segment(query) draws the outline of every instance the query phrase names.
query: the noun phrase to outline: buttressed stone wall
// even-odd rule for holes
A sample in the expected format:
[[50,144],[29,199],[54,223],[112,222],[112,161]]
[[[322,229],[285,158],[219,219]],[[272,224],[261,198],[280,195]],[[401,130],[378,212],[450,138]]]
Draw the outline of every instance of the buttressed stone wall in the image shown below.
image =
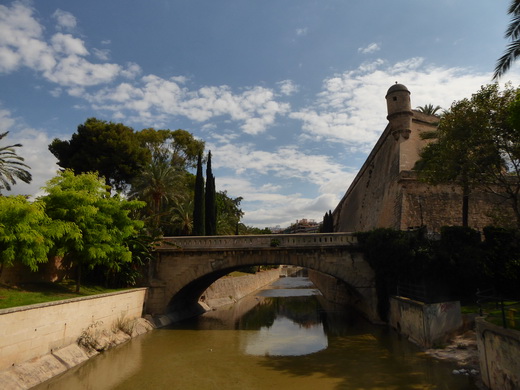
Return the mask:
[[[333,213],[335,231],[340,232],[366,231],[381,227],[405,230],[425,225],[430,232],[438,232],[442,226],[453,225],[460,225],[462,220],[462,198],[461,189],[455,185],[444,185],[432,186],[418,181],[413,168],[426,141],[421,138],[421,132],[436,130],[439,118],[416,111],[411,108],[410,91],[403,84],[394,84],[388,91],[386,97],[389,122],[358,174]],[[473,193],[470,199],[469,222],[470,226],[479,230],[492,223],[495,216],[504,210],[502,199],[479,191]]]

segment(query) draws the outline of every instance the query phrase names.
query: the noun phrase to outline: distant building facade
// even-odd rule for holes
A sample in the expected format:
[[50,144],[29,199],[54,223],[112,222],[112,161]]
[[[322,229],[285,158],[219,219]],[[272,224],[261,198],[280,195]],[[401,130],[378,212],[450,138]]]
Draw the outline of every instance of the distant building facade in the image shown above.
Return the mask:
[[297,221],[289,227],[282,232],[286,234],[301,233],[317,233],[319,229],[320,225],[319,223],[312,219],[302,219]]
[[[425,226],[429,232],[439,232],[441,226],[462,225],[462,195],[461,188],[455,184],[434,186],[418,181],[416,173],[413,168],[426,141],[421,138],[421,133],[436,130],[439,118],[435,116],[422,113],[411,108],[410,92],[406,86],[397,83],[389,88],[386,97],[389,122],[361,169],[333,213],[334,230],[344,232],[366,231],[381,227],[405,230]],[[494,223],[497,216],[504,212],[507,207],[499,197],[483,192],[473,191],[470,197],[469,225],[477,230]]]

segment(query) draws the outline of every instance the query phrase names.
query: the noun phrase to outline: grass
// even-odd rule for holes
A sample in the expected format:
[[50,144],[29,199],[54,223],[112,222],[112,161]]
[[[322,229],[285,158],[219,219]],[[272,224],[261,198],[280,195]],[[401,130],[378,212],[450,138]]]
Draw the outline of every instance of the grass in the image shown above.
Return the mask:
[[[504,301],[506,322],[507,328],[518,330],[520,330],[520,302]],[[502,309],[494,303],[484,303],[482,309],[487,321],[498,326],[503,326]],[[475,305],[462,306],[461,311],[464,314],[479,313],[479,306],[475,304]]]
[[65,280],[61,282],[51,283],[32,283],[22,284],[18,286],[8,286],[0,283],[0,309],[22,306],[60,300],[86,296],[117,291],[121,289],[108,289],[94,285],[89,285],[81,286],[80,293],[75,293],[75,281],[71,280]]

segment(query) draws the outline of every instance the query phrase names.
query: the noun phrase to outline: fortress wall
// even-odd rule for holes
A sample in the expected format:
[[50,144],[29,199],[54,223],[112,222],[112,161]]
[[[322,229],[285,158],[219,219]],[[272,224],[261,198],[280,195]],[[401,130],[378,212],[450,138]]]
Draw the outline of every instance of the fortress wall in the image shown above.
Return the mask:
[[[400,177],[400,182],[402,197],[402,215],[400,229],[404,230],[415,227],[425,225],[430,232],[439,232],[442,226],[462,225],[462,191],[460,187],[455,185],[441,185],[433,186],[417,181],[415,172],[403,172]],[[499,223],[500,215],[508,212],[509,207],[501,197],[485,192],[474,190],[470,196],[469,201],[469,226],[480,231],[486,226]]]
[[336,231],[349,232],[369,230],[375,227],[387,227],[398,228],[396,222],[401,211],[398,199],[398,193],[396,185],[399,169],[399,153],[398,144],[390,133],[391,127],[387,127],[343,198],[334,211],[333,216]]
[[[405,86],[397,84],[389,88],[387,96],[389,123],[341,201],[333,212],[334,228],[335,232],[348,232],[367,231],[379,228],[390,228],[404,230],[421,226],[426,226],[429,232],[439,232],[442,226],[462,225],[462,191],[460,187],[452,184],[434,186],[419,182],[413,168],[419,157],[421,149],[430,141],[422,139],[422,133],[436,130],[439,118],[412,110],[408,91]],[[498,224],[505,226],[512,220],[509,206],[505,203],[504,199],[486,192],[473,190],[469,200],[469,226],[480,231],[487,225]]]

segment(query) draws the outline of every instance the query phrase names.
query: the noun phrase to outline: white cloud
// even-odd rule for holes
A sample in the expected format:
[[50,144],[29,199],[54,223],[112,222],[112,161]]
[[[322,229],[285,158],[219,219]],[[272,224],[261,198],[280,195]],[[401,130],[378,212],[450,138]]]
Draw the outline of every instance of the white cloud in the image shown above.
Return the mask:
[[54,52],[66,55],[71,55],[84,56],[89,54],[87,50],[84,45],[83,41],[68,34],[57,33],[51,38],[51,42]]
[[[346,144],[369,151],[387,124],[385,95],[388,88],[396,81],[406,85],[411,92],[412,107],[431,103],[446,108],[450,106],[452,101],[467,97],[478,90],[481,85],[491,82],[491,74],[475,73],[470,69],[441,67],[426,64],[423,58],[411,58],[392,65],[380,59],[369,64],[365,63],[355,70],[346,71],[324,80],[322,90],[317,96],[314,104],[288,114],[291,118],[301,120],[304,136],[309,139]],[[511,72],[509,76],[518,81],[518,73]]]
[[304,28],[297,28],[296,31],[296,35],[299,36],[303,36],[307,35],[308,31],[308,28],[306,27]]
[[93,53],[99,60],[104,61],[108,61],[110,57],[110,50],[106,49],[100,49],[94,48],[92,51]]
[[281,93],[284,95],[289,96],[293,95],[299,91],[299,87],[291,80],[284,80],[277,83]]
[[[182,116],[197,122],[205,122],[223,116],[228,116],[231,120],[239,122],[244,133],[255,135],[263,132],[276,121],[276,115],[284,115],[289,111],[290,107],[288,103],[277,101],[274,90],[258,86],[249,88],[239,94],[235,93],[227,86],[205,86],[193,91],[179,84],[178,78],[164,79],[154,75],[148,75],[141,78],[137,84],[123,83],[113,87],[108,87],[86,96],[95,109],[117,112],[127,112],[139,123],[149,124],[152,116],[159,125],[175,116]],[[183,77],[179,81],[186,81]]]
[[[280,224],[286,226],[293,222],[295,217],[321,220],[324,212],[335,207],[355,174],[354,170],[346,168],[329,156],[306,153],[295,147],[281,147],[274,151],[259,150],[253,144],[243,144],[223,137],[218,139],[216,144],[208,144],[208,149],[212,150],[214,169],[233,171],[234,175],[218,176],[217,181],[217,190],[227,190],[231,197],[243,196],[243,208],[246,212],[244,224],[263,227]],[[291,189],[290,182],[306,183],[305,186],[316,188],[319,194],[314,197],[307,197]]]
[[358,52],[362,53],[363,54],[370,54],[380,50],[381,49],[379,44],[375,43],[371,43],[365,47],[362,47],[358,48]]
[[[140,72],[140,68],[134,64],[129,64],[126,68],[117,64],[107,63],[96,64],[84,59],[89,53],[83,40],[70,34],[56,33],[47,42],[43,34],[44,28],[33,15],[34,9],[24,2],[15,0],[10,7],[0,5],[0,72],[9,73],[17,70],[22,67],[27,67],[38,72],[49,81],[53,82],[61,86],[76,87],[91,86],[110,82],[119,76],[133,78]],[[76,19],[72,14],[59,10],[53,15],[57,21],[59,29],[73,29],[76,25]],[[107,52],[96,50],[97,55],[106,58]]]
[[77,24],[76,18],[70,13],[66,11],[60,10],[62,9],[58,9],[54,12],[53,16],[56,20],[57,24],[57,28],[60,29],[71,30],[75,28]]

